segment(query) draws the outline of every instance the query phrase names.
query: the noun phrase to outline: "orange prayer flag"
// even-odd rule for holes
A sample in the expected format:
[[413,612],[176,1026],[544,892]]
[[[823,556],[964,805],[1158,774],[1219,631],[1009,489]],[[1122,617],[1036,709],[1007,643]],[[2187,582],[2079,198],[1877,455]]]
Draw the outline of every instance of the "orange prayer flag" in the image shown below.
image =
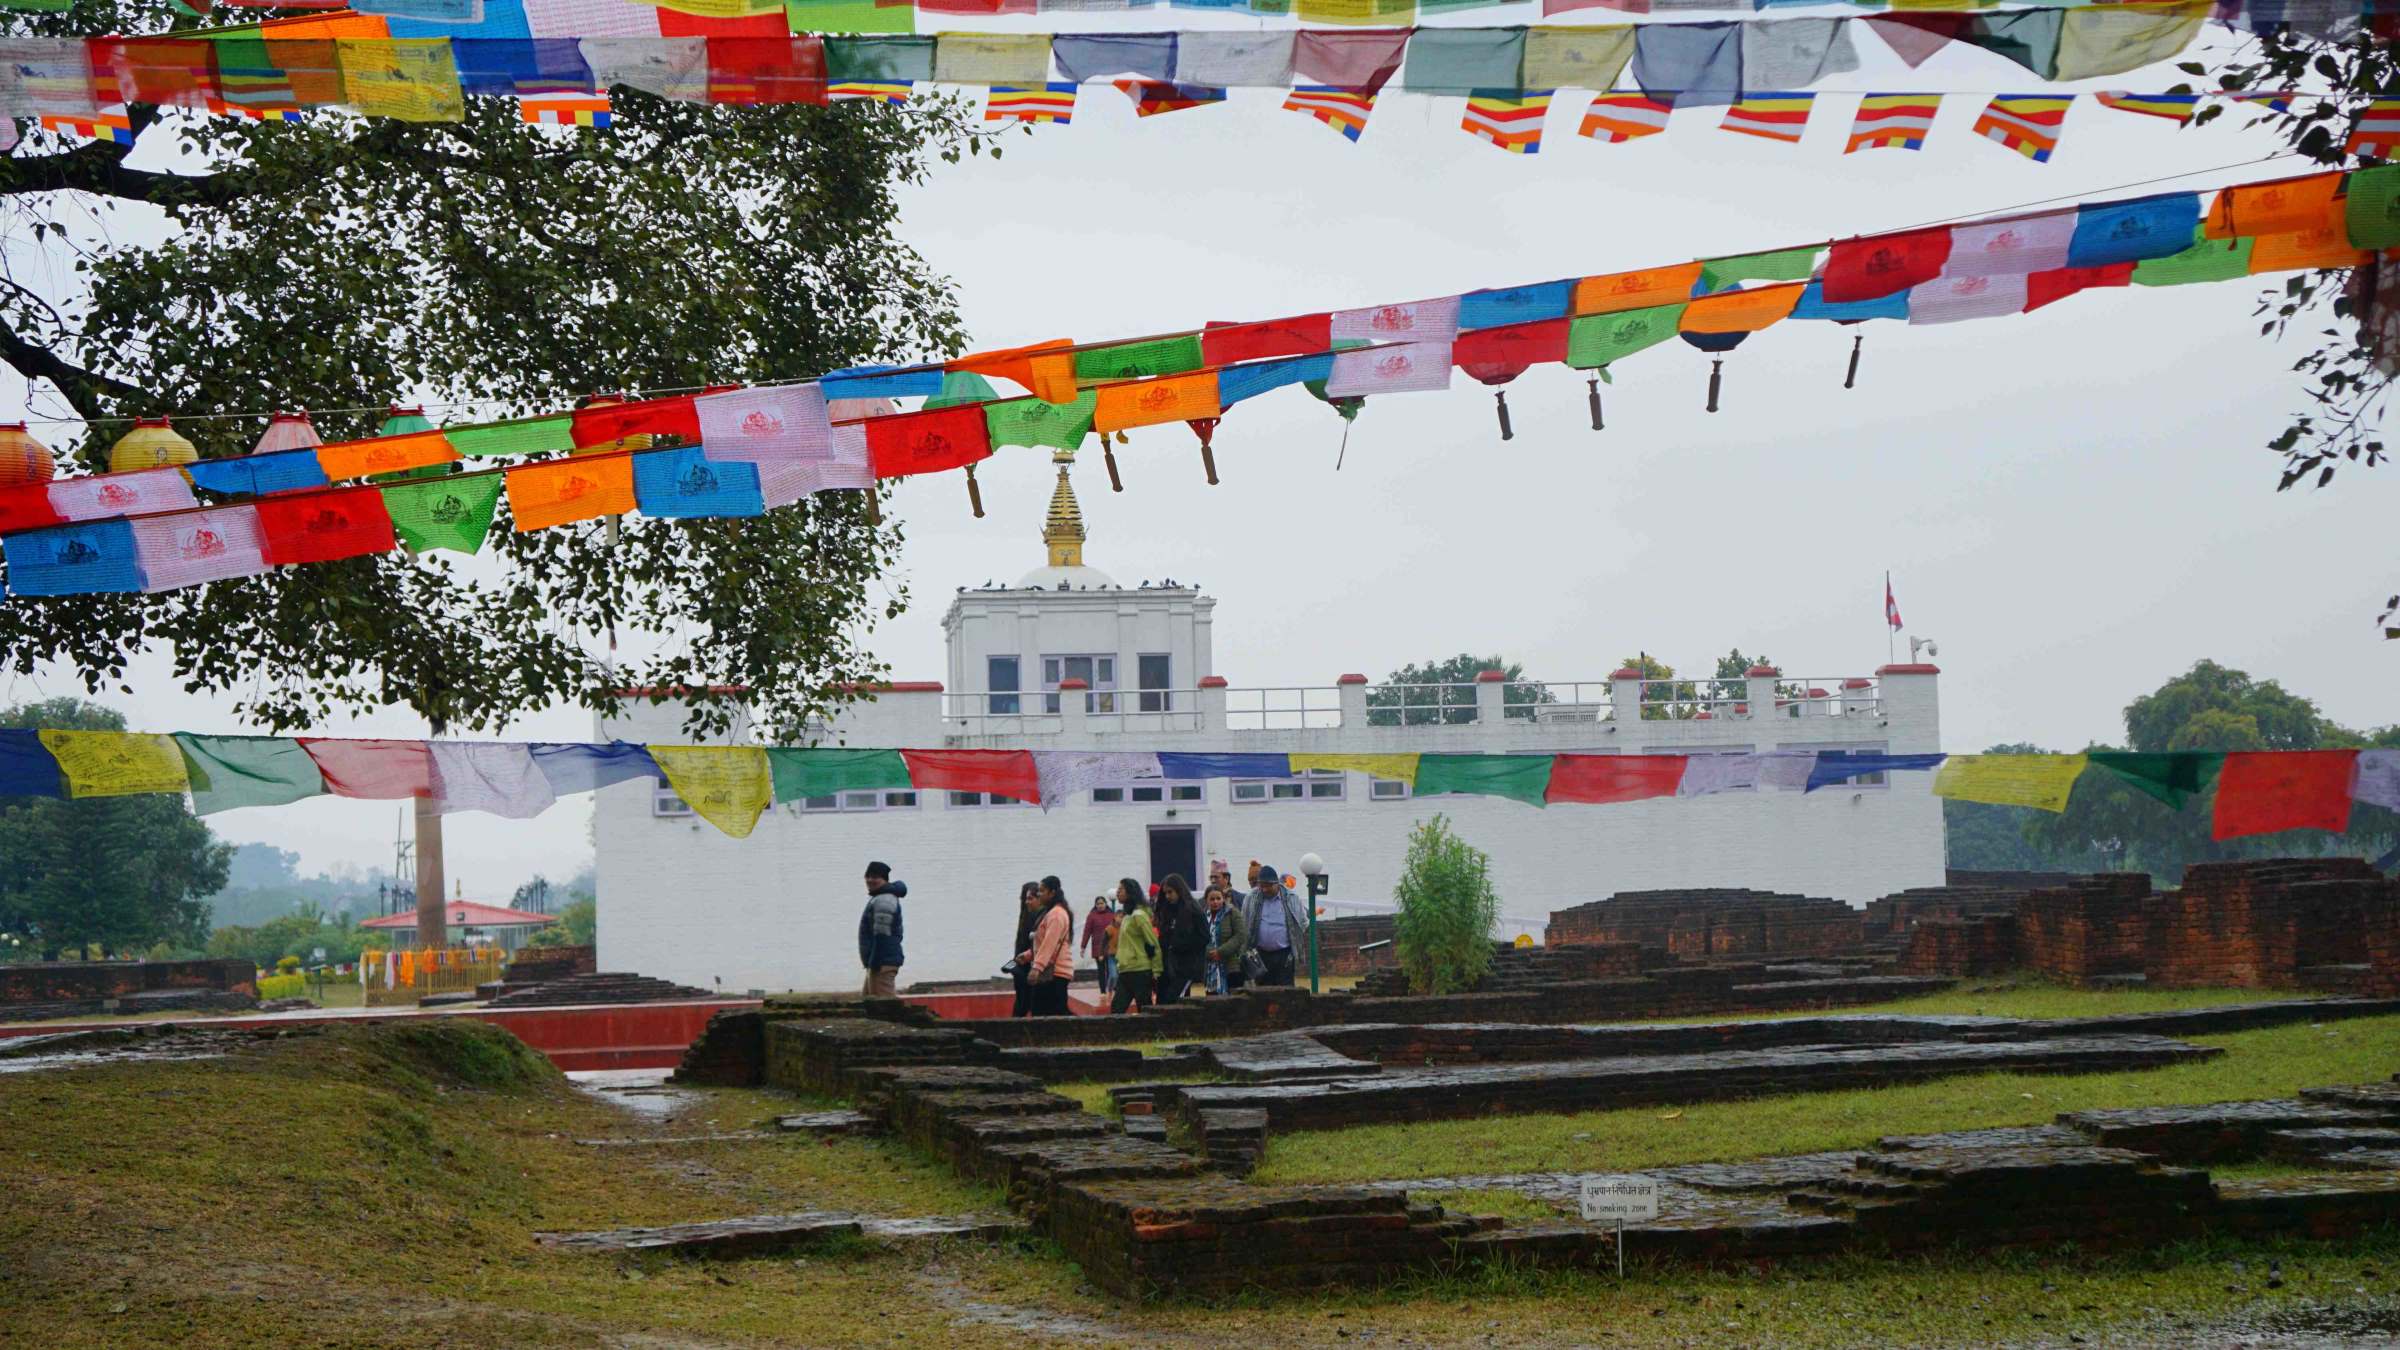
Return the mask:
[[316,452],[321,467],[329,479],[339,480],[366,477],[456,461],[461,458],[444,433],[436,430],[320,445]]
[[1679,331],[1687,333],[1744,333],[1757,331],[1790,316],[1807,283],[1796,282],[1721,293],[1691,300],[1681,315]]
[[2353,247],[2349,242],[2345,226],[2338,220],[2329,226],[2297,232],[2265,235],[2255,237],[2248,270],[2253,275],[2286,270],[2346,268],[2363,264],[2372,252]]
[[1222,409],[1219,399],[1218,376],[1214,371],[1097,387],[1093,429],[1103,432],[1140,426],[1218,417]]
[[605,458],[567,459],[508,469],[504,480],[516,531],[523,532],[594,518],[630,513],[637,508],[631,457],[621,455]]
[[2336,196],[2346,176],[2337,170],[2291,181],[2228,188],[2219,192],[2204,222],[2204,238],[2227,239],[2248,235],[2290,234],[2315,230],[2329,224],[2337,228],[2344,226],[2344,211]]
[[1703,265],[1697,261],[1684,264],[1583,278],[1576,285],[1574,311],[1576,315],[1601,314],[1680,303],[1690,298],[1693,284],[1698,280]]
[[1073,342],[1060,339],[1020,347],[971,354],[949,362],[944,369],[1000,377],[1014,382],[1048,403],[1071,403],[1079,397],[1074,373]]

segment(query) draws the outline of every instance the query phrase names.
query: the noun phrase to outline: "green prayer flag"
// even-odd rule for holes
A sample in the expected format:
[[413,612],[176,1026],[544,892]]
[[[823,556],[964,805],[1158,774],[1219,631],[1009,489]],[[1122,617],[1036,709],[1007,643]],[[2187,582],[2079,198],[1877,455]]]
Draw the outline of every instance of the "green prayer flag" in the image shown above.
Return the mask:
[[849,34],[912,34],[915,29],[915,8],[913,4],[879,4],[874,0],[784,0],[789,30],[794,33]]
[[1812,245],[1798,248],[1706,260],[1703,264],[1701,279],[1706,291],[1712,293],[1737,282],[1756,281],[1782,282],[1810,280],[1822,247]]
[[472,458],[512,456],[567,452],[576,449],[572,433],[572,416],[561,416],[506,422],[492,425],[449,428],[444,434],[454,449],[463,456]]
[[935,42],[932,36],[860,36],[827,38],[824,43],[829,82],[923,82],[932,80]]
[[1453,793],[1506,797],[1540,807],[1544,804],[1554,760],[1544,755],[1451,754],[1426,753],[1420,756],[1413,795],[1419,797]]
[[998,397],[992,385],[980,375],[972,372],[954,371],[944,373],[940,391],[925,402],[922,409],[929,410],[971,403],[989,403]]
[[2355,248],[2374,249],[2400,246],[2400,165],[2386,165],[2353,171],[2348,177],[2345,218],[2349,243]]
[[1018,446],[1073,450],[1080,446],[1094,422],[1097,392],[1085,389],[1073,403],[1052,404],[1034,396],[985,404],[988,439],[993,446]]
[[1524,28],[1421,28],[1409,37],[1400,84],[1407,91],[1439,95],[1469,95],[1479,91],[1510,92],[1519,91],[1526,37]]
[[1184,335],[1108,346],[1075,353],[1073,370],[1078,381],[1087,383],[1182,373],[1200,369],[1204,364],[1199,334]]
[[488,473],[383,487],[383,500],[397,536],[405,546],[419,552],[444,548],[471,554],[478,551],[489,529],[504,482],[503,474]]
[[2088,764],[2106,769],[2122,778],[2127,785],[2179,810],[2190,799],[2205,792],[2213,782],[2226,757],[2221,753],[2195,752],[2149,753],[2096,751],[2088,753]]
[[913,785],[901,751],[863,749],[768,748],[767,756],[776,803],[833,795],[848,790],[910,789]]
[[2135,284],[2153,286],[2180,285],[2236,279],[2247,276],[2255,239],[2247,236],[2227,241],[2202,238],[2196,226],[2192,245],[2177,254],[2137,262],[2131,279]]
[[1681,303],[1575,318],[1570,325],[1567,364],[1578,369],[1605,367],[1614,361],[1676,336],[1685,305]]
[[1420,15],[1426,15],[1458,12],[1475,9],[1500,7],[1515,0],[1419,0],[1418,8]]
[[2006,58],[2045,80],[2057,78],[2058,59],[2064,15],[2054,9],[2031,9],[2008,13],[1977,15],[1969,21],[1957,39]]
[[174,732],[186,766],[195,814],[202,815],[241,807],[281,805],[325,793],[323,778],[313,759],[297,741],[287,738],[255,736],[210,736]]

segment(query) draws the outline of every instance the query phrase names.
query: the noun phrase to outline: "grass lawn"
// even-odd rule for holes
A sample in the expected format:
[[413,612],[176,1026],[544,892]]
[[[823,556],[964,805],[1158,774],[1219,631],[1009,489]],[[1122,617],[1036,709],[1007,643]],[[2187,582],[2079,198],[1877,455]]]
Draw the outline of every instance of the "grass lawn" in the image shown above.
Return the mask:
[[[1882,1013],[1971,1015],[2041,1019],[2089,1017],[2278,1001],[2316,996],[2304,991],[2237,989],[2089,989],[2050,984],[2019,976],[1963,981],[1955,988],[1938,993],[1858,1007],[1830,1009],[1829,1013]],[[1819,1012],[1775,1014],[1779,1017],[1827,1015]],[[1722,1017],[1680,1020],[1721,1021]]]
[[1271,1133],[1258,1182],[1319,1182],[1563,1170],[1608,1171],[1869,1146],[1878,1136],[2049,1122],[2058,1112],[2090,1108],[2179,1104],[2290,1095],[2302,1087],[2386,1079],[2400,1069],[2400,1015],[2191,1038],[2227,1051],[2214,1059],[2153,1070],[2074,1075],[1988,1074],[1900,1086],[1663,1107],[1362,1126],[1332,1131]]

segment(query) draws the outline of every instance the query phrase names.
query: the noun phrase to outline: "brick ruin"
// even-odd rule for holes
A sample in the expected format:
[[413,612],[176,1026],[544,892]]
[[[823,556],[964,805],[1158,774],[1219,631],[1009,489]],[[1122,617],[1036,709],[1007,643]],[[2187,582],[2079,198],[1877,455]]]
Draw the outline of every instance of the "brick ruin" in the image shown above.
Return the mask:
[[189,960],[31,963],[0,966],[0,1019],[27,1021],[63,1017],[176,1010],[237,1011],[256,1008],[255,969],[246,958],[209,958]]
[[1317,924],[1320,970],[1323,975],[1338,977],[1362,976],[1373,970],[1388,968],[1396,964],[1396,956],[1390,946],[1396,923],[1394,916],[1383,914],[1345,916],[1321,921]]
[[1862,946],[1859,912],[1841,901],[1736,888],[1631,891],[1550,914],[1545,941],[1551,948],[1623,942],[1660,950],[1678,960],[1855,955]]

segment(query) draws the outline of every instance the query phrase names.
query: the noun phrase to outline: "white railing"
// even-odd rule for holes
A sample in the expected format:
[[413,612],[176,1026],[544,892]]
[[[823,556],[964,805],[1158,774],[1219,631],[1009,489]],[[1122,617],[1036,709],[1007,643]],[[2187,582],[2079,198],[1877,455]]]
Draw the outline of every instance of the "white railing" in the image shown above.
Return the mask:
[[1472,683],[1370,684],[1366,694],[1368,726],[1422,726],[1472,724],[1477,720],[1477,686]]
[[1339,687],[1296,686],[1290,687],[1227,688],[1223,692],[1226,698],[1226,730],[1257,731],[1339,728],[1342,724]]
[[1738,677],[1727,679],[1643,679],[1637,682],[1636,700],[1642,720],[1747,720],[1752,716],[1747,679]]
[[1614,720],[1614,683],[1607,681],[1512,681],[1502,685],[1505,715],[1512,718],[1528,717],[1539,723],[1599,723]]
[[1060,715],[1045,711],[1044,694],[1036,692],[943,693],[942,715],[950,735],[1001,736],[1057,734],[1064,723]]
[[1789,718],[1842,717],[1879,717],[1882,712],[1880,689],[1876,681],[1862,677],[1820,677],[1805,679],[1786,678],[1779,681],[1774,715]]
[[1200,690],[1118,690],[1087,696],[1086,726],[1094,732],[1127,733],[1206,730]]

